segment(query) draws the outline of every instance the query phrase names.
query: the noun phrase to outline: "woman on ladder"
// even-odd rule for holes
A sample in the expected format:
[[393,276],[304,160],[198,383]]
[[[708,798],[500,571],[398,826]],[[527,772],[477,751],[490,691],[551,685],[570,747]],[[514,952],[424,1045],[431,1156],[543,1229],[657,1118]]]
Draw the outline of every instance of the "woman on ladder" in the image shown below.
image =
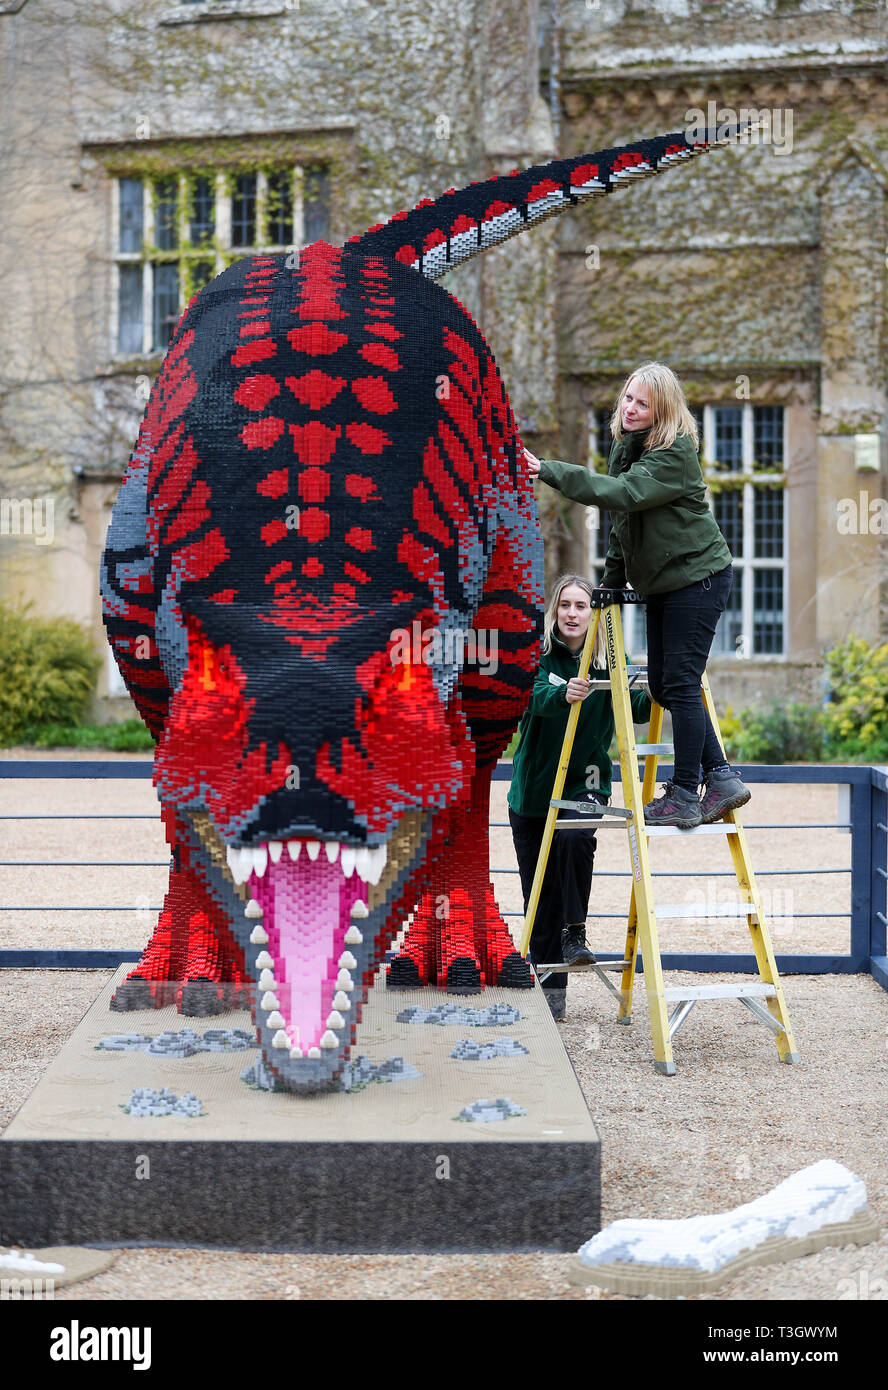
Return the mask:
[[[603,623],[599,624],[588,680],[576,676],[592,612],[592,585],[579,574],[566,574],[558,580],[546,612],[540,665],[530,701],[521,722],[519,746],[514,756],[508,805],[526,913],[571,705],[583,701],[562,796],[566,800],[606,804],[610,796],[612,764],[607,752],[615,731],[610,691],[592,691],[590,680],[608,678]],[[528,950],[534,965],[564,960],[568,964],[591,962],[594,958],[586,945],[585,932],[596,842],[593,828],[573,828],[555,831]],[[542,985],[554,1018],[565,1016],[567,973],[552,974]],[[648,721],[652,702],[642,690],[630,693],[634,723]],[[576,813],[561,810],[559,816],[576,819]]]
[[[727,605],[733,584],[732,556],[709,507],[697,450],[698,432],[678,379],[668,366],[654,362],[639,367],[623,386],[611,420],[613,442],[606,477],[567,463],[540,460],[524,449],[530,473],[578,502],[609,508],[613,527],[600,586],[621,589],[628,582],[647,600],[649,690],[654,699],[672,714],[674,771],[662,794],[645,807],[645,823],[688,828],[710,823],[747,803],[751,794],[725,758],[701,698],[701,685],[718,620]],[[706,788],[701,802],[697,792],[701,782]]]

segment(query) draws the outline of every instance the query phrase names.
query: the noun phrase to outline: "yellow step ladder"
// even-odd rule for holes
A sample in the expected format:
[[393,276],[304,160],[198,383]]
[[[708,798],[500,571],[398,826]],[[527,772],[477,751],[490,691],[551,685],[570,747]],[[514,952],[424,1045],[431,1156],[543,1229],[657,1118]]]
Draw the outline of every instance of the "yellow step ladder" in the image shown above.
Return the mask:
[[[520,954],[526,958],[554,832],[559,828],[626,826],[633,880],[623,961],[586,964],[545,963],[534,966],[540,981],[557,972],[594,971],[619,1001],[618,1023],[630,1024],[635,971],[640,950],[649,1010],[656,1070],[665,1075],[675,1074],[671,1040],[699,1000],[736,998],[760,1021],[774,1032],[780,1060],[790,1064],[798,1059],[762,902],[753,874],[745,835],[736,811],[726,813],[719,822],[689,830],[644,824],[643,806],[654,797],[658,756],[673,752],[671,745],[659,743],[664,709],[653,700],[648,742],[636,746],[630,702],[630,685],[645,683],[646,667],[627,666],[623,641],[620,604],[640,600],[632,591],[596,589],[592,601],[594,616],[587,632],[577,676],[587,679],[599,621],[604,623],[609,679],[592,681],[592,687],[611,689],[625,807],[597,806],[591,814],[588,803],[561,800],[582,701],[572,703],[524,923]],[[658,919],[697,917],[747,919],[760,981],[665,988],[656,926]],[[696,912],[687,904],[655,908],[649,859],[650,838],[678,835],[726,835],[738,886],[738,899],[713,911]],[[704,672],[701,694],[720,745],[724,747],[707,677]],[[557,819],[561,809],[577,811],[577,819]],[[638,756],[645,755],[643,784],[638,779]],[[621,972],[619,990],[604,971]]]

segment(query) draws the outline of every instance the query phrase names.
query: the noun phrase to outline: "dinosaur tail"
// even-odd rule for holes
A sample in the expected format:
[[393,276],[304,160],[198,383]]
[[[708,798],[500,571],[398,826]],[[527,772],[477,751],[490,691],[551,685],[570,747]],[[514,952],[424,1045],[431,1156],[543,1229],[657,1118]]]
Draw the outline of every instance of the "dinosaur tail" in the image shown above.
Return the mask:
[[435,200],[424,198],[410,211],[399,211],[389,220],[349,239],[349,243],[407,264],[435,280],[455,266],[567,208],[610,193],[641,178],[652,176],[704,153],[717,144],[731,143],[759,128],[757,121],[707,129],[706,139],[690,142],[684,130],[569,159],[559,160],[475,182],[460,190],[450,189]]

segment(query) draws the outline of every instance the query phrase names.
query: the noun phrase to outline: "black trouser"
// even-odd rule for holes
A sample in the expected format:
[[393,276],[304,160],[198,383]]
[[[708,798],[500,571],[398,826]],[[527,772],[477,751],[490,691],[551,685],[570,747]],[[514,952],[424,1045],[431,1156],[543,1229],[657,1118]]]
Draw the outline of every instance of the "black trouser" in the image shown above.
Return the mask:
[[[561,933],[564,926],[586,922],[597,838],[593,829],[576,828],[555,831],[536,913],[529,949],[529,957],[534,964],[563,961]],[[530,817],[518,814],[510,806],[509,816],[518,864],[526,914],[546,821],[546,817]],[[544,989],[566,989],[567,973],[550,975],[543,985]],[[576,812],[561,810],[558,818],[577,819]],[[606,804],[606,798],[590,795],[590,799]]]
[[701,581],[666,594],[648,596],[646,601],[648,668],[651,697],[671,712],[674,750],[674,783],[696,794],[704,774],[726,761],[701,697],[701,684],[720,615],[725,609],[732,589],[734,573],[730,564],[725,569]]

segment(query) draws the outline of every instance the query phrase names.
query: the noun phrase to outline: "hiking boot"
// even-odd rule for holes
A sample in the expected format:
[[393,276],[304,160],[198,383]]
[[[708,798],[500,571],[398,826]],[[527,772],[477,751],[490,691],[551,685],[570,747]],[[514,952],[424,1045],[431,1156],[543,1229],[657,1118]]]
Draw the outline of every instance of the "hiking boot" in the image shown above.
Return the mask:
[[585,928],[583,924],[566,925],[561,931],[561,940],[563,959],[565,963],[570,965],[581,964],[591,964],[595,962],[595,956],[586,945]]
[[644,810],[645,824],[656,826],[676,826],[680,828],[690,829],[700,825],[702,819],[699,799],[695,794],[675,784],[671,780],[665,783],[663,794],[645,805]]
[[738,809],[748,803],[751,798],[751,793],[730,765],[712,769],[704,776],[705,791],[701,803],[701,823],[710,824],[723,817],[727,812]]
[[565,1018],[566,1004],[566,988],[564,989],[544,989],[543,994],[548,1004],[553,1017],[557,1021],[563,1021]]

